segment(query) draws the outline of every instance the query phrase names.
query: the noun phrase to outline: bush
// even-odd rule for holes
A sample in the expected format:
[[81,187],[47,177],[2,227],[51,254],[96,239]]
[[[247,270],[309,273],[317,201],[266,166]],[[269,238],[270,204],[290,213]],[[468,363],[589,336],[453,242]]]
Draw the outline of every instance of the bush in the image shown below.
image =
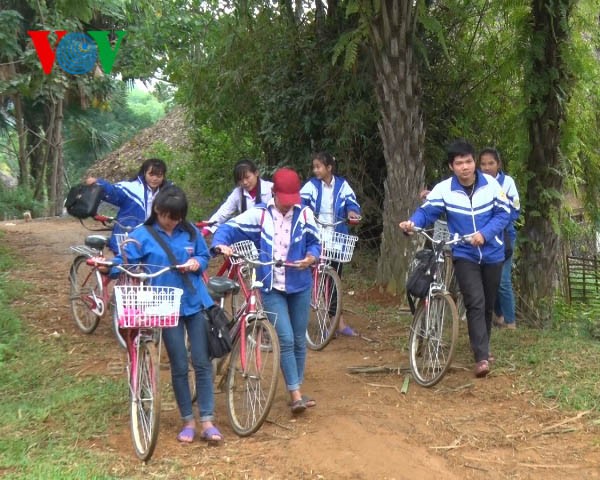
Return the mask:
[[23,217],[23,212],[30,211],[33,217],[38,217],[43,216],[45,211],[42,203],[34,199],[32,191],[26,188],[19,187],[12,189],[4,189],[0,190],[0,213],[2,219],[6,220]]

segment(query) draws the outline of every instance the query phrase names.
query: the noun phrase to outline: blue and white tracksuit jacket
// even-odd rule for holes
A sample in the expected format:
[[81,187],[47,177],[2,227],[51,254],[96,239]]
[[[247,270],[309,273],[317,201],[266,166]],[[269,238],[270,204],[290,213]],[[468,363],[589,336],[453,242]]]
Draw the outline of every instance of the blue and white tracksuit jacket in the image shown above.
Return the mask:
[[506,194],[508,200],[511,208],[511,212],[510,221],[506,229],[513,246],[516,239],[515,221],[519,218],[520,212],[520,201],[519,196],[514,179],[500,170],[496,177],[496,179],[503,189]]
[[[213,237],[212,246],[229,245],[242,240],[250,240],[257,246],[260,261],[271,261],[273,257],[273,247],[274,223],[272,211],[275,207],[272,199],[267,206],[257,206],[248,210],[229,221],[219,226]],[[286,261],[291,262],[304,259],[308,253],[318,259],[321,250],[317,228],[312,211],[306,207],[295,205],[292,220],[292,230],[290,234],[290,244]],[[305,269],[287,268],[285,273],[286,293],[297,293],[311,287],[312,283],[312,268]],[[257,278],[263,282],[263,291],[271,291],[273,282],[273,266],[259,266],[257,270]]]
[[505,248],[503,240],[503,232],[510,220],[511,209],[506,194],[498,182],[493,177],[476,170],[476,180],[471,199],[467,194],[455,176],[443,181],[436,185],[428,195],[424,204],[416,210],[410,220],[417,226],[422,228],[433,223],[442,213],[446,213],[450,234],[468,235],[478,232],[483,235],[485,242],[482,246],[476,247],[465,243],[453,244],[453,258],[463,258],[474,262],[486,264],[502,263],[505,258]]
[[[193,236],[179,224],[174,229],[169,236],[156,222],[152,227],[170,248],[178,265],[184,264],[193,257],[198,261],[200,268],[194,272],[181,273],[175,270],[168,271],[150,281],[150,284],[158,286],[170,286],[183,289],[180,307],[180,314],[184,316],[191,316],[202,310],[209,308],[214,303],[202,278],[202,272],[207,271],[210,255],[205,240],[195,226],[192,226],[195,231]],[[129,237],[138,241],[125,244],[124,248],[128,264],[148,264],[152,272],[171,264],[169,257],[162,247],[148,231],[150,227],[144,226],[134,230]],[[115,264],[122,264],[124,256],[118,254],[114,259]],[[120,271],[114,267],[110,272],[112,277],[118,276]],[[192,288],[188,288],[184,279],[183,274],[189,278]]]
[[[98,179],[96,183],[102,187],[104,194],[102,200],[120,208],[116,218],[120,224],[130,227],[134,227],[139,225],[145,221],[150,215],[152,210],[152,202],[155,196],[158,192],[158,188],[154,193],[147,185],[142,176],[138,176],[134,181],[124,181],[113,184],[104,179]],[[113,234],[109,240],[108,246],[113,252],[118,253],[118,245],[114,235],[125,232],[118,224],[114,224]]]
[[[361,211],[354,192],[347,181],[342,177],[338,176],[334,176],[333,207],[334,221],[344,220],[348,218],[348,212],[352,211],[360,215]],[[302,199],[302,204],[311,208],[318,218],[321,210],[321,204],[323,185],[321,180],[313,177],[303,186],[300,192]],[[341,223],[335,227],[335,231],[342,233],[347,234],[349,230],[347,224]]]

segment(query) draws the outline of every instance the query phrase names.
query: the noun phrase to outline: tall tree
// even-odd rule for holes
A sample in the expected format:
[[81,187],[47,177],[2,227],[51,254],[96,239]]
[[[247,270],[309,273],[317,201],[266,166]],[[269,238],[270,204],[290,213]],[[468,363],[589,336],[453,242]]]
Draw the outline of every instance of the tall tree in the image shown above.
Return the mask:
[[421,105],[421,87],[415,43],[419,10],[424,7],[424,2],[409,0],[383,0],[379,2],[369,2],[360,0],[355,4],[349,4],[349,10],[355,9],[361,13],[360,22],[367,28],[371,54],[375,68],[376,78],[375,86],[380,115],[378,127],[382,142],[387,174],[384,185],[383,218],[383,230],[377,272],[377,281],[389,292],[395,294],[403,291],[411,245],[407,238],[401,235],[397,225],[402,219],[406,219],[418,201],[418,194],[423,185],[424,173],[423,150],[425,133]]
[[558,268],[560,257],[560,237],[557,223],[562,200],[564,161],[560,150],[561,136],[567,116],[567,106],[573,90],[575,80],[568,63],[571,34],[570,21],[576,0],[532,0],[528,47],[529,59],[525,74],[525,92],[529,105],[527,113],[530,148],[526,164],[528,178],[525,205],[525,225],[522,231],[521,258],[519,288],[526,314],[529,320],[545,325],[550,322],[552,301],[558,282]]

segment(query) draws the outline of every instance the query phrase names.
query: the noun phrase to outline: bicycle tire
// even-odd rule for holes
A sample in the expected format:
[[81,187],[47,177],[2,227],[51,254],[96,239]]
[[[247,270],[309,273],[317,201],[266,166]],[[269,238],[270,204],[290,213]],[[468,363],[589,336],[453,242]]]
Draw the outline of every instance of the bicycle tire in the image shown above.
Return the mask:
[[458,314],[455,302],[449,294],[439,292],[431,295],[428,308],[427,301],[422,301],[417,309],[413,320],[409,337],[409,363],[411,372],[414,379],[420,386],[431,387],[438,383],[443,377],[451,365],[458,336]]
[[[81,331],[87,334],[93,333],[97,327],[106,307],[103,301],[103,285],[101,275],[95,267],[90,266],[86,263],[87,257],[81,254],[74,259],[70,269],[70,301],[72,313],[76,324]],[[91,309],[96,308],[100,313],[96,313]]]
[[159,429],[159,420],[161,399],[159,385],[159,374],[160,368],[158,350],[154,341],[142,339],[137,350],[135,370],[133,365],[131,366],[130,387],[131,394],[130,401],[130,424],[133,443],[136,455],[141,460],[146,461],[150,459],[154,451],[157,442]]
[[[258,318],[249,322],[246,327],[245,338],[237,338],[231,353],[225,392],[227,411],[231,426],[237,435],[244,437],[253,434],[262,426],[268,415],[275,396],[279,374],[280,356],[279,340],[274,326],[265,318]],[[242,364],[241,353],[242,345],[245,349],[245,368]]]
[[[310,350],[319,351],[325,348],[331,341],[334,337],[339,324],[342,308],[341,280],[337,272],[329,266],[324,266],[322,269],[317,271],[318,278],[317,283],[317,291],[311,293],[311,306],[306,334],[307,346]],[[335,298],[337,307],[334,313],[330,311],[332,302]]]

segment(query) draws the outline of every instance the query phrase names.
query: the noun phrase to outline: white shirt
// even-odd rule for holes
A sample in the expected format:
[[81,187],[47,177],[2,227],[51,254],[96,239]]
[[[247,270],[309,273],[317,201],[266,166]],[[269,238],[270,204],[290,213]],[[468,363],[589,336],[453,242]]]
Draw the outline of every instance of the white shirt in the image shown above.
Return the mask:
[[332,177],[331,183],[329,184],[321,180],[322,186],[321,203],[319,216],[319,220],[325,223],[332,223],[336,220],[334,217],[334,193],[335,177]]
[[264,179],[260,178],[261,199],[253,199],[245,189],[238,187],[234,189],[226,200],[214,214],[210,217],[209,222],[217,222],[217,225],[209,228],[209,229],[213,234],[219,225],[224,223],[238,214],[241,213],[242,195],[246,197],[246,203],[247,209],[251,208],[257,203],[262,203],[267,204],[272,197],[272,193],[273,183]]

